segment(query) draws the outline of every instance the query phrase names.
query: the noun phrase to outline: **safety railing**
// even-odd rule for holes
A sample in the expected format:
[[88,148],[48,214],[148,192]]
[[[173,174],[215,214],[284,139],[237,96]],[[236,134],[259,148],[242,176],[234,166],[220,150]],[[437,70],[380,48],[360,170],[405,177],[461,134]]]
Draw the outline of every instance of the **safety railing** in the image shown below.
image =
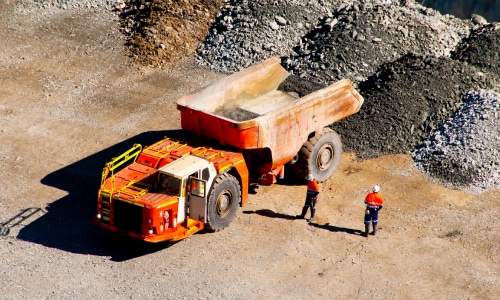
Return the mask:
[[[131,160],[135,161],[141,152],[142,150],[142,145],[138,144],[134,144],[132,148],[128,150],[119,156],[114,158],[109,162],[105,166],[103,169],[101,181],[101,191],[105,191],[111,194],[114,192],[116,185],[114,171],[125,163]],[[111,183],[109,188],[105,190],[104,186],[105,180],[110,176],[111,178]]]

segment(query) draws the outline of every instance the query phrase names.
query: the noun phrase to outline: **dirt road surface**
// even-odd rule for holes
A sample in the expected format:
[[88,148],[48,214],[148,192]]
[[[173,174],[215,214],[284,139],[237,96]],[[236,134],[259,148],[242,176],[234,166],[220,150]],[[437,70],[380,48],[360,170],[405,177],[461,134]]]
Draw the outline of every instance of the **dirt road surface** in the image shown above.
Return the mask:
[[[116,236],[90,226],[87,222],[95,212],[97,191],[103,164],[137,142],[147,145],[164,136],[181,134],[175,102],[183,94],[212,82],[223,75],[191,67],[189,63],[172,70],[165,70],[134,66],[128,61],[115,14],[102,9],[17,16],[9,11],[10,4],[0,1],[0,197],[0,299],[372,299],[495,299],[500,293],[500,208],[499,189],[476,195],[454,190],[432,183],[412,166],[411,158],[407,155],[389,156],[361,161],[352,153],[344,153],[340,167],[331,179],[323,184],[315,224],[293,218],[302,208],[306,186],[285,183],[261,187],[250,197],[248,205],[240,210],[231,226],[218,233],[196,235],[175,244],[151,245]],[[380,214],[379,233],[367,238],[361,236],[364,197],[374,183],[380,184],[387,203]]]

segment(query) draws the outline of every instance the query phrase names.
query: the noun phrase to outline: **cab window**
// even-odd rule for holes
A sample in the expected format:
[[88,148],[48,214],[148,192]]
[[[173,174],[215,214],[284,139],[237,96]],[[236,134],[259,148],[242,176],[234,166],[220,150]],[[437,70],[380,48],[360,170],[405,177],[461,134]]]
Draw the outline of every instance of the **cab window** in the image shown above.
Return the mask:
[[205,189],[206,181],[201,180],[193,177],[190,178],[190,183],[189,188],[191,195],[199,197],[205,197]]
[[200,177],[204,180],[208,181],[210,177],[210,173],[208,168],[206,168],[202,170],[202,177]]
[[167,174],[160,174],[159,183],[160,181],[160,189],[170,194],[175,195],[179,195],[181,185],[181,181],[180,179]]

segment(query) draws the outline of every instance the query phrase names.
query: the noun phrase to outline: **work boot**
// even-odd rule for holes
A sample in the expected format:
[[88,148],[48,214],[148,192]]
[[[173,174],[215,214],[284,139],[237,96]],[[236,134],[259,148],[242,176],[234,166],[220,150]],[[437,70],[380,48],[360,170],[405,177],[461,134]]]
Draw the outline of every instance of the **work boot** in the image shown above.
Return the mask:
[[373,230],[371,234],[374,235],[376,235],[376,231],[377,225],[375,224],[373,224]]
[[311,216],[309,220],[309,222],[314,222],[314,219],[315,211],[312,210],[311,212]]
[[365,229],[364,236],[367,237],[368,237],[369,232],[369,228],[370,226],[369,225],[365,225]]
[[296,218],[300,219],[304,219],[308,209],[309,208],[305,206],[305,208],[304,206],[301,214],[296,216]]

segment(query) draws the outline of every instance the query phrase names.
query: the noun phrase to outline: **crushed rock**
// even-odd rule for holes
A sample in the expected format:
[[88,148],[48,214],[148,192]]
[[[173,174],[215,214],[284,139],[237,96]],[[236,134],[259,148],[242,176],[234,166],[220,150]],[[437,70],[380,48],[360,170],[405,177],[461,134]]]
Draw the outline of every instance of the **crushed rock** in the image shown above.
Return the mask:
[[346,151],[354,151],[361,159],[372,158],[387,154],[409,153],[416,145],[421,143],[430,133],[450,117],[463,103],[463,96],[471,90],[486,89],[491,89],[498,84],[498,78],[488,73],[484,73],[471,65],[445,57],[421,56],[410,54],[395,61],[383,65],[379,71],[359,85],[359,90],[365,101],[361,109],[358,113],[331,125],[332,129],[341,134],[344,147]]
[[327,84],[342,79],[347,78],[356,83],[364,80],[375,72],[381,64],[395,60],[411,52],[420,55],[447,56],[463,38],[467,36],[471,26],[470,22],[449,16],[444,16],[433,10],[409,1],[404,5],[399,5],[398,1],[356,1],[354,4],[337,8],[332,15],[324,16],[319,24],[302,39],[298,46],[294,47],[294,53],[287,58],[283,58],[283,64],[287,69],[303,78]]
[[166,1],[162,0],[126,0],[119,5],[114,5],[121,19],[122,31],[128,40],[126,44],[131,56],[138,63],[146,66],[166,68],[172,67],[195,55],[198,45],[203,42],[210,26],[214,21],[216,13],[223,7],[223,0],[203,1],[204,0],[176,1],[170,0]]
[[259,1],[243,0],[230,0],[218,15],[216,22],[212,25],[204,42],[199,46],[197,59],[197,63],[216,71],[226,73],[238,71],[244,68],[257,63],[273,56],[285,56],[290,54],[293,47],[300,42],[301,38],[316,26],[320,18],[331,11],[341,1],[333,1],[293,0],[281,1],[263,0]]
[[452,54],[452,58],[466,62],[479,68],[487,72],[495,73],[495,74],[500,75],[500,23],[494,23],[485,25],[473,30],[469,36],[461,41],[454,52]]
[[463,106],[448,120],[431,133],[429,137],[412,152],[412,156],[418,168],[444,183],[459,187],[467,188],[474,192],[479,192],[500,187],[500,93],[482,90],[481,91],[468,93],[465,97]]

